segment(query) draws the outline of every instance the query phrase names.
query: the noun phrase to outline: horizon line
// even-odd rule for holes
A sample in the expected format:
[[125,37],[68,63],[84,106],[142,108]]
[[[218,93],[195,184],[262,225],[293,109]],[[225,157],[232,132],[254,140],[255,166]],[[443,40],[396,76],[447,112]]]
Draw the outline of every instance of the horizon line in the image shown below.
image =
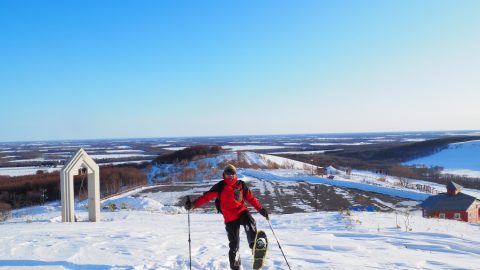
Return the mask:
[[419,132],[423,133],[446,132],[480,132],[480,130],[406,130],[402,131],[358,131],[336,132],[303,133],[281,133],[259,134],[247,134],[239,135],[241,134],[232,135],[203,135],[181,136],[167,136],[151,137],[152,136],[145,137],[109,137],[97,138],[57,139],[48,139],[30,140],[8,141],[0,141],[0,143],[18,143],[41,142],[60,142],[83,141],[90,141],[113,140],[128,140],[139,139],[143,140],[154,139],[187,138],[229,137],[242,137],[265,136],[284,136],[307,135],[320,135],[327,134],[331,135],[336,134],[366,134],[389,133],[402,133]]

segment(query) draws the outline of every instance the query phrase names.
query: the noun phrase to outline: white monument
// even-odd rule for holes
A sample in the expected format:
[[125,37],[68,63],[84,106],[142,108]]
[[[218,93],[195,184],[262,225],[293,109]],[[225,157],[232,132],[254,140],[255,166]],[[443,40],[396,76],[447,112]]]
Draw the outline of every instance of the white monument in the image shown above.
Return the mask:
[[81,148],[67,161],[67,162],[60,172],[61,184],[61,188],[62,222],[75,222],[74,209],[74,175],[85,174],[88,176],[88,202],[89,220],[95,222],[99,220],[100,216],[100,198],[99,175],[99,167],[89,155]]

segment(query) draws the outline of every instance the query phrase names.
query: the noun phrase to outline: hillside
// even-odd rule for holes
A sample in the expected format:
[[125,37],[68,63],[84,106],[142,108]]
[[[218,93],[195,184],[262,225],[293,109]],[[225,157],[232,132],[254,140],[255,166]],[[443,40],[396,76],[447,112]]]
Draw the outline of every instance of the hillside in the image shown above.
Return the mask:
[[[271,223],[292,269],[443,269],[475,269],[480,257],[480,225],[448,220],[424,219],[416,207],[417,201],[429,195],[418,187],[442,190],[443,186],[411,179],[406,186],[398,186],[399,179],[391,176],[379,176],[371,172],[355,171],[350,174],[332,167],[325,168],[334,180],[311,174],[315,167],[274,156],[245,152],[240,157],[243,163],[259,168],[239,168],[238,174],[271,213]],[[150,178],[156,185],[140,188],[102,201],[101,222],[88,223],[85,202],[78,202],[75,209],[79,222],[71,224],[61,223],[59,203],[14,210],[10,219],[1,223],[0,269],[117,269],[189,269],[188,236],[188,215],[182,206],[186,196],[199,196],[218,180],[218,176],[205,180],[182,181],[163,177],[162,170],[182,171],[181,167],[163,165],[152,166]],[[192,269],[228,269],[228,245],[222,217],[215,213],[213,202],[191,212]],[[253,209],[258,228],[265,230],[271,241],[264,269],[286,269],[286,264],[268,223]],[[239,154],[228,153],[183,164],[184,168],[198,168],[198,164],[208,164],[205,168],[217,167],[227,161],[238,160]],[[240,251],[244,270],[251,269],[251,256],[242,230]],[[377,212],[352,212],[347,210],[352,205],[373,206]],[[287,167],[282,169],[268,169],[273,163]],[[465,190],[468,194],[479,196],[478,190]],[[200,171],[197,176],[206,176]]]
[[[111,269],[188,269],[189,262],[187,214],[181,208],[167,207],[157,201],[138,197],[131,197],[127,200],[138,209],[123,209],[113,212],[103,209],[100,223],[81,222],[70,224],[60,223],[59,205],[50,205],[22,210],[30,215],[10,220],[1,224],[0,269]],[[480,255],[480,233],[478,225],[446,220],[422,219],[417,211],[410,215],[387,213],[310,212],[312,213],[271,215],[271,223],[292,269],[439,269],[475,269]],[[210,270],[228,269],[227,241],[222,218],[219,214],[208,214],[195,211],[190,214],[192,247],[192,269]],[[258,214],[254,214],[258,227],[266,231],[271,243],[264,269],[286,270],[286,265],[268,223]],[[240,251],[244,270],[251,269],[251,256],[242,230]],[[80,207],[77,211],[80,220],[85,220],[88,214]]]

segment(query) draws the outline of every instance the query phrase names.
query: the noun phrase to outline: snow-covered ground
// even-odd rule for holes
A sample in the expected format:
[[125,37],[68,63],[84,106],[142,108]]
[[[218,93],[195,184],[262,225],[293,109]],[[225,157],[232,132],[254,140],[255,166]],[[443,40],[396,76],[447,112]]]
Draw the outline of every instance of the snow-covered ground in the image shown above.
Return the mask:
[[[59,203],[15,210],[12,218],[0,224],[0,269],[189,269],[188,228],[188,218],[185,209],[176,206],[186,195],[199,194],[202,190],[187,185],[183,191],[139,193],[147,188],[142,188],[102,201],[101,222],[91,223],[86,221],[88,214],[80,202],[76,207],[76,214],[81,222],[73,223],[61,223]],[[477,269],[480,261],[480,225],[449,220],[429,219],[422,218],[420,210],[405,214],[405,209],[390,213],[334,212],[315,212],[312,207],[304,209],[310,213],[284,214],[271,214],[271,224],[292,269]],[[372,191],[389,195],[421,200],[431,195],[422,191],[396,186],[397,179],[362,171],[353,171],[350,175],[331,167],[327,168],[328,173],[334,176],[334,180],[311,175],[312,170],[316,168],[304,163],[270,155],[248,152],[241,154],[246,163],[264,165],[272,162],[284,165],[283,169],[239,169],[239,177],[247,181],[300,181]],[[191,212],[192,269],[228,269],[228,244],[222,216],[201,209]],[[253,210],[259,229],[265,230],[270,240],[270,245],[264,269],[287,269],[286,263],[267,221]],[[251,255],[242,230],[240,250],[244,269],[251,269]],[[202,160],[208,167],[238,156],[236,152]],[[443,187],[433,183],[410,180],[409,184],[428,185],[443,192]],[[467,189],[463,191],[480,198],[480,191]],[[113,212],[106,210],[113,203],[118,208]],[[160,169],[154,166],[152,171]]]
[[274,152],[269,153],[271,154],[315,154],[328,152],[339,151],[344,150],[342,149],[333,149],[329,150],[324,150],[306,151],[290,151]]
[[121,158],[140,157],[149,157],[153,158],[156,156],[152,155],[147,155],[139,153],[131,153],[127,154],[90,154],[90,158],[91,157],[94,159],[114,159]]
[[440,166],[444,168],[444,173],[454,174],[480,178],[480,141],[470,141],[466,142],[449,144],[448,148],[429,156],[409,161],[404,164],[408,165]]
[[260,145],[240,145],[242,146],[234,145],[225,145],[221,146],[225,149],[228,149],[232,151],[236,151],[253,150],[261,150],[278,149],[282,149],[286,147],[284,146],[278,146]]
[[187,147],[164,147],[166,148],[162,148],[164,149],[172,151],[176,151],[185,149]]
[[309,145],[318,146],[324,146],[341,145],[348,145],[353,146],[366,145],[373,144],[369,142],[357,142],[355,143],[312,143]]
[[[136,209],[124,209],[113,212],[102,210],[100,222],[61,223],[58,203],[22,210],[24,215],[0,224],[0,269],[189,269],[188,228],[188,214],[181,208],[167,207],[151,198],[135,197],[130,194],[110,200],[103,205],[114,202]],[[480,258],[480,226],[451,220],[423,219],[418,211],[408,216],[401,213],[366,213],[314,212],[301,214],[271,215],[271,224],[292,269],[477,269]],[[228,269],[228,243],[221,215],[194,211],[190,215],[191,223],[192,269]],[[266,231],[270,244],[264,269],[288,269],[268,223],[259,214],[254,214],[258,228]],[[244,269],[251,269],[251,255],[242,230],[240,252]],[[87,220],[87,214],[84,209],[76,208],[80,220]]]
[[11,176],[18,176],[36,174],[36,172],[40,170],[48,172],[58,171],[62,168],[60,167],[39,166],[30,166],[26,167],[4,167],[0,168],[0,175]]

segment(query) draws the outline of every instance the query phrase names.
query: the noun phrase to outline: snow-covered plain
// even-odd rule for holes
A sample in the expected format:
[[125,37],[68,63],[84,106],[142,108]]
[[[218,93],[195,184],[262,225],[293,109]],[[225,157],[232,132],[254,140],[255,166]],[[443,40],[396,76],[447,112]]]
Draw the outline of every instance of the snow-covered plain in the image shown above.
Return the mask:
[[40,170],[48,172],[58,171],[62,168],[61,167],[57,167],[39,166],[30,166],[26,167],[4,167],[0,168],[0,175],[11,176],[20,176],[25,175],[36,174],[36,172]]
[[439,166],[444,167],[444,173],[448,173],[480,178],[480,141],[470,141],[466,142],[449,144],[448,148],[429,156],[406,162],[405,164],[411,165]]
[[277,149],[281,149],[285,148],[285,146],[281,146],[263,145],[224,145],[222,146],[224,149],[228,149],[232,151],[236,151],[255,150],[264,150]]
[[277,154],[279,155],[282,154],[315,154],[328,152],[339,151],[344,150],[342,149],[333,149],[329,150],[323,150],[305,151],[292,151],[274,152],[269,153],[274,155]]
[[176,151],[185,149],[187,147],[166,147],[162,149],[173,151]]

